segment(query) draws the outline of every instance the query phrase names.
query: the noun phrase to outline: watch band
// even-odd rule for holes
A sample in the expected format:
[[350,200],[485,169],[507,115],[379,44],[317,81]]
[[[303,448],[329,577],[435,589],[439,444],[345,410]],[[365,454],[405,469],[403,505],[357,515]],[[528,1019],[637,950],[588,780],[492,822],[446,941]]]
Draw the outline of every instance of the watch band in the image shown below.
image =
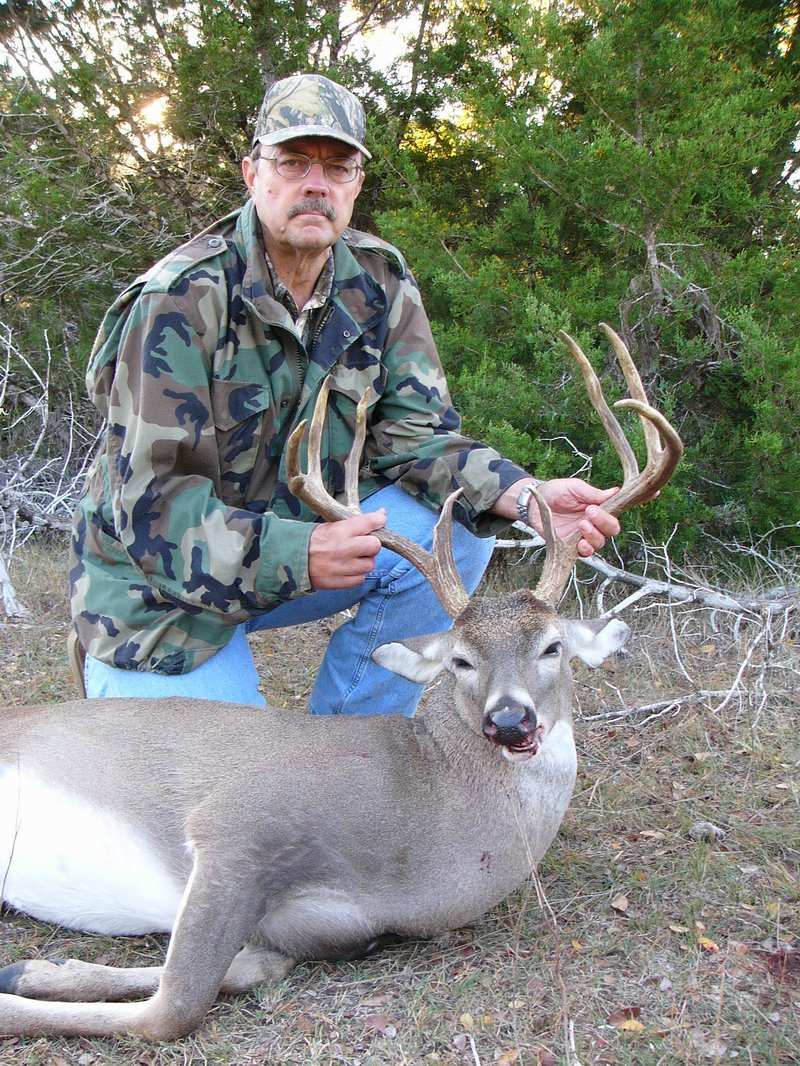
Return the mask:
[[529,502],[533,493],[534,484],[527,484],[522,489],[517,498],[516,503],[517,519],[526,526],[530,525],[528,513]]

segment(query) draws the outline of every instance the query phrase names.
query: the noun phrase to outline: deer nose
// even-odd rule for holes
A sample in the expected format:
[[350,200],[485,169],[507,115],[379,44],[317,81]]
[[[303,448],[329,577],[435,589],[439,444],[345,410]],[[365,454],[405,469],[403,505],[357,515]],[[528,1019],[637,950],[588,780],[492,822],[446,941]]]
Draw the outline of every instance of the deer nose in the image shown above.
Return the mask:
[[485,714],[482,728],[485,736],[501,746],[518,744],[537,729],[536,715],[533,706],[526,704],[518,699],[504,697],[497,702],[492,709]]

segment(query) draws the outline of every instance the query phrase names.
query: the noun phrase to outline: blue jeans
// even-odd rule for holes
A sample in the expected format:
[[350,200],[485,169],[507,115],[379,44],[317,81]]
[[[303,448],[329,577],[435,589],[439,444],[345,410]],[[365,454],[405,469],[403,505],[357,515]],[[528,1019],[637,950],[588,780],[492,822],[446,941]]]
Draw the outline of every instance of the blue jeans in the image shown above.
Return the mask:
[[[229,644],[191,673],[171,676],[151,672],[119,670],[87,655],[85,675],[88,697],[151,697],[186,696],[262,706],[267,702],[258,690],[259,679],[245,635],[256,630],[286,627],[324,618],[358,604],[356,616],[339,626],[332,635],[310,699],[311,713],[364,715],[398,713],[413,716],[424,687],[389,672],[372,661],[371,654],[379,645],[409,637],[449,629],[452,623],[425,579],[410,563],[383,547],[376,557],[375,568],[357,588],[310,593],[258,615],[238,628]],[[431,550],[433,528],[438,516],[400,488],[389,484],[365,501],[365,512],[387,508],[387,526]],[[477,586],[490,560],[495,538],[478,538],[457,522],[453,523],[453,552],[465,587],[470,594]]]

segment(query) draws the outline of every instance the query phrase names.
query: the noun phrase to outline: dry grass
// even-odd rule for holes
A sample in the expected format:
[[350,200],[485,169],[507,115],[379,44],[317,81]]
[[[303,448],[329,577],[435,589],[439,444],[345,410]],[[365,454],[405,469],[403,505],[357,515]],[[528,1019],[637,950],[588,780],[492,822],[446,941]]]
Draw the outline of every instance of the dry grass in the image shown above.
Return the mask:
[[[636,715],[620,721],[582,721],[577,730],[581,769],[575,799],[556,843],[540,867],[541,884],[558,925],[555,933],[530,882],[474,928],[460,930],[430,942],[405,944],[366,961],[298,967],[284,982],[217,1005],[197,1036],[156,1048],[125,1040],[5,1040],[0,1047],[3,1066],[194,1063],[380,1066],[415,1064],[566,1063],[564,1027],[574,1039],[573,1064],[780,1063],[800,1063],[800,968],[797,695],[797,648],[785,633],[779,647],[756,648],[742,677],[743,693],[715,714],[716,700],[687,705],[639,728]],[[710,631],[707,615],[686,609],[669,620],[661,610],[640,612],[630,655],[596,672],[578,672],[579,713],[584,719],[607,707],[632,707],[686,691],[729,688],[756,632],[752,629]],[[36,626],[0,628],[5,694],[10,704],[62,698],[72,694],[63,648],[67,630],[61,550],[30,547],[13,574],[19,595],[35,613]],[[78,957],[124,965],[157,963],[165,947],[159,939],[75,936],[6,912],[1,919],[4,963],[27,957]],[[272,700],[301,709],[330,628],[320,625],[259,636],[254,647]],[[711,820],[727,834],[717,843],[694,841],[688,831],[699,820]]]

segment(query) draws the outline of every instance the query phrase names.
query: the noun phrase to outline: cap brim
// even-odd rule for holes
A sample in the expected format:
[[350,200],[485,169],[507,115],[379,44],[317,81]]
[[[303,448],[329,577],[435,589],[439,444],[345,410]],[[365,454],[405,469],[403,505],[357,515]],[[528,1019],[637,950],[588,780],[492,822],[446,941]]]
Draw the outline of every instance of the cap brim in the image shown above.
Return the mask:
[[329,127],[317,125],[305,125],[284,128],[254,138],[253,144],[258,143],[265,145],[274,145],[297,139],[308,137],[321,137],[340,141],[358,150],[369,160],[373,157],[364,145],[349,135],[331,130]]

